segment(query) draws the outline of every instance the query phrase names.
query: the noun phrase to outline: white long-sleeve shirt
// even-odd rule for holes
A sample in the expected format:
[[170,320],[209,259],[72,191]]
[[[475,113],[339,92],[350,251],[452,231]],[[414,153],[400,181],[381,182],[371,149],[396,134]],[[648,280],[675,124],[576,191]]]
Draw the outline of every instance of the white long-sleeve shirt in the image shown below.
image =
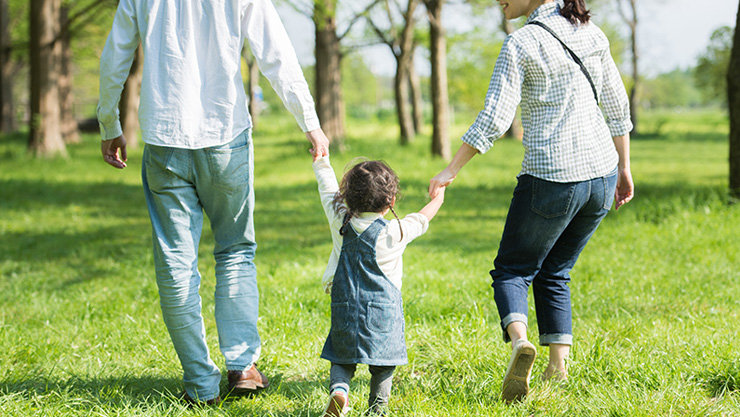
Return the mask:
[[[412,213],[399,220],[403,231],[403,240],[399,226],[399,221],[393,219],[380,231],[376,244],[376,258],[379,268],[391,282],[400,290],[402,285],[403,266],[402,255],[409,243],[426,232],[430,223],[427,217],[419,213]],[[344,237],[339,233],[344,221],[344,214],[336,212],[333,207],[333,199],[339,189],[336,177],[328,157],[323,157],[312,164],[318,184],[320,199],[330,227],[333,245],[331,254],[322,281],[325,291],[329,294],[338,263]],[[362,213],[351,219],[349,225],[359,234],[363,233],[375,220],[381,217],[380,213],[371,213]]]
[[192,149],[221,145],[230,141],[251,126],[241,72],[241,52],[246,38],[262,72],[295,118],[303,131],[311,131],[320,127],[313,100],[293,48],[278,14],[270,0],[175,1],[159,0],[121,0],[101,58],[100,75],[100,99],[97,111],[103,141],[122,135],[118,106],[121,93],[132,63],[135,51],[140,41],[145,52],[139,114],[143,141],[149,144]]

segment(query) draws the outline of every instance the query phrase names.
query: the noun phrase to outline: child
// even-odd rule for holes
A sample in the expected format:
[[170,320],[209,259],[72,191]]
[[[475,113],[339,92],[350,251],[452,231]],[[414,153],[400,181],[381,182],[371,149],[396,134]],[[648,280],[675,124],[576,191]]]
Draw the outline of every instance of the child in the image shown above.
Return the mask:
[[[323,279],[325,291],[331,294],[331,328],[320,357],[331,361],[330,380],[330,396],[323,417],[342,417],[348,409],[349,384],[358,363],[368,364],[371,375],[371,383],[368,405],[372,413],[383,415],[388,402],[395,366],[406,364],[407,360],[404,332],[404,320],[401,294],[402,256],[407,244],[425,232],[444,200],[443,191],[417,213],[410,214],[400,221],[393,208],[399,189],[398,176],[382,161],[365,161],[356,164],[346,173],[339,186],[328,157],[323,157],[313,163],[321,201],[331,229],[333,248]],[[384,220],[384,215],[390,210],[397,221]]]

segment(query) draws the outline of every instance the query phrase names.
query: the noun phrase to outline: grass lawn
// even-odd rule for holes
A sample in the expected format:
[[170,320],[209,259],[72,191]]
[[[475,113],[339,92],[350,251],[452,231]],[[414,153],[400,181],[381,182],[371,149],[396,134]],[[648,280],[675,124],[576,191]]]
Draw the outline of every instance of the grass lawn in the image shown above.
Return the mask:
[[[740,205],[727,205],[727,118],[721,115],[688,113],[644,116],[650,133],[632,143],[636,198],[624,208],[607,216],[573,271],[572,293],[575,339],[568,383],[561,385],[543,384],[537,379],[546,364],[547,348],[539,348],[531,395],[523,402],[509,407],[498,400],[509,351],[502,342],[489,274],[524,151],[518,141],[500,140],[488,154],[474,158],[447,192],[446,202],[427,234],[411,245],[405,255],[404,295],[410,363],[396,371],[389,415],[393,416],[740,416]],[[258,365],[271,379],[272,387],[257,397],[224,402],[218,407],[190,411],[172,397],[181,390],[181,370],[161,317],[151,253],[151,232],[140,183],[141,151],[130,151],[128,168],[119,172],[101,162],[96,135],[86,136],[83,144],[69,147],[69,159],[36,160],[26,155],[23,135],[0,138],[0,416],[318,416],[327,398],[328,363],[318,357],[329,327],[330,303],[319,282],[332,244],[317,194],[306,141],[289,118],[263,118],[255,133],[257,262],[261,295],[260,328],[264,351]],[[445,164],[429,157],[428,137],[419,137],[409,148],[398,147],[393,123],[349,122],[348,150],[331,158],[338,175],[356,155],[386,160],[400,175],[403,195],[398,205],[400,215],[416,211],[425,204],[427,183]],[[213,316],[214,267],[212,234],[206,225],[200,248],[204,315],[212,357],[223,368]],[[352,417],[363,414],[370,374],[362,366],[351,387]],[[536,341],[537,325],[532,309],[530,335]],[[451,137],[458,138],[466,126],[455,126]]]

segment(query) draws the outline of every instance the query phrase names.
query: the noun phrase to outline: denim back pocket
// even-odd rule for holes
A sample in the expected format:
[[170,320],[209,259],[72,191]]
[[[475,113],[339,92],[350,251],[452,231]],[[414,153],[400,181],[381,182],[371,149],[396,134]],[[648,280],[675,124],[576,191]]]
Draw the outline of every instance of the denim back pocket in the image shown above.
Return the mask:
[[617,177],[617,171],[616,169],[606,176],[602,178],[603,182],[604,192],[604,200],[603,209],[609,210],[614,202],[616,189]]
[[545,218],[555,218],[565,215],[568,211],[571,205],[577,183],[559,183],[543,180],[535,177],[531,177],[532,183],[532,193],[531,208],[533,212]]
[[168,147],[159,146],[146,144],[143,157],[143,167],[146,172],[148,187],[153,191],[159,191],[171,185],[171,181],[175,176],[169,166],[170,159],[175,149]]
[[226,144],[205,149],[210,172],[211,182],[214,188],[227,192],[233,192],[242,189],[249,183],[251,164],[251,145],[248,134],[244,133],[232,141]]

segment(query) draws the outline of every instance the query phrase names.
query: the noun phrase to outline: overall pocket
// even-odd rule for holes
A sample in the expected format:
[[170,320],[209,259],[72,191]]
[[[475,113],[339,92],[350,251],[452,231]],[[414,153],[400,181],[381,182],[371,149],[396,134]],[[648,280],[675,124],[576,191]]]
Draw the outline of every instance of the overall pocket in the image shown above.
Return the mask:
[[395,322],[396,305],[389,303],[385,303],[369,302],[367,310],[367,326],[370,331],[374,333],[387,333],[392,330]]
[[532,193],[531,208],[533,212],[545,218],[555,218],[565,215],[571,206],[577,183],[558,183],[540,179],[532,176]]
[[356,343],[356,332],[352,332],[353,326],[352,324],[356,322],[356,317],[354,317],[354,309],[350,308],[349,302],[331,303],[331,322],[330,335],[335,354],[344,355],[353,350]]

